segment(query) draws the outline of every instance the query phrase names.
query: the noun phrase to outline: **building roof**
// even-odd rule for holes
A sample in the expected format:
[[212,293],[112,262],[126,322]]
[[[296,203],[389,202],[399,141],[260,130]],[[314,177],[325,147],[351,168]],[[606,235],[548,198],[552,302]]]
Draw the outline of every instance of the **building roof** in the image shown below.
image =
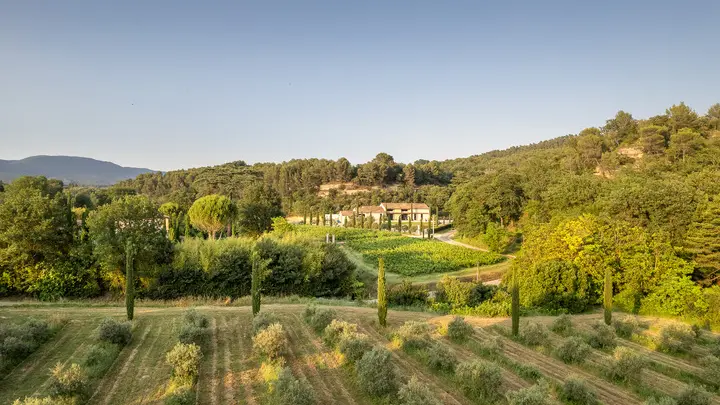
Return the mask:
[[385,208],[381,206],[360,206],[359,208],[359,212],[364,214],[377,213],[385,213]]
[[343,216],[350,216],[354,215],[354,211],[350,210],[342,210],[341,212],[340,210],[340,215]]
[[390,210],[404,209],[407,210],[413,209],[414,210],[429,210],[429,206],[424,203],[383,203],[381,204],[385,209]]

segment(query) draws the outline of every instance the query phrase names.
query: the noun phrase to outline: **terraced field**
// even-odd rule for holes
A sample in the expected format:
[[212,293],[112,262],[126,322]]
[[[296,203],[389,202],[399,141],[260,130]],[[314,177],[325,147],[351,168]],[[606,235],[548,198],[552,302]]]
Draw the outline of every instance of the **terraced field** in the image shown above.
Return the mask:
[[[508,319],[467,317],[467,321],[475,327],[469,342],[455,343],[433,331],[431,339],[446,347],[458,360],[481,359],[495,363],[501,367],[502,382],[500,404],[508,403],[503,394],[532,386],[543,378],[550,383],[552,396],[557,402],[559,387],[572,376],[582,377],[603,404],[640,404],[652,395],[676,396],[691,383],[702,381],[703,369],[697,355],[673,356],[653,350],[637,340],[618,340],[619,344],[644,355],[651,361],[638,384],[618,384],[604,376],[602,370],[610,354],[593,348],[584,364],[567,364],[555,357],[552,350],[563,337],[552,333],[545,347],[530,347],[507,337]],[[86,404],[162,404],[172,368],[165,363],[165,354],[175,344],[185,308],[138,308],[133,326],[133,340],[122,351],[104,377],[91,386]],[[209,317],[209,338],[204,346],[196,392],[196,404],[263,404],[267,402],[267,388],[260,371],[262,361],[252,350],[252,316],[249,307],[197,307],[199,312]],[[1,307],[0,321],[5,322],[29,317],[48,318],[62,312],[69,320],[58,333],[16,367],[0,377],[0,404],[9,404],[19,397],[47,395],[50,383],[49,368],[58,362],[69,364],[82,358],[92,343],[95,330],[104,317],[122,318],[125,308],[35,308]],[[289,342],[286,362],[295,376],[306,378],[312,385],[318,404],[372,404],[385,403],[364,393],[359,385],[353,368],[343,363],[342,356],[326,346],[320,336],[303,321],[303,305],[265,305],[262,310],[273,312],[286,330]],[[485,403],[465,393],[452,373],[432,371],[420,352],[400,350],[390,334],[408,320],[425,321],[438,326],[446,325],[451,318],[419,313],[390,311],[388,329],[377,326],[375,310],[370,308],[334,307],[339,319],[358,324],[358,331],[368,335],[373,343],[391,349],[393,362],[404,379],[414,376],[445,404],[468,404]],[[574,329],[579,333],[599,319],[600,315],[573,316]],[[501,342],[500,350],[491,354],[485,348],[488,342]],[[553,321],[551,317],[538,317],[533,320],[546,325]],[[639,332],[650,337],[656,332],[652,328]],[[720,398],[715,391],[711,402],[720,405]],[[698,343],[697,351],[704,354],[705,348]],[[648,319],[651,324],[661,321]]]

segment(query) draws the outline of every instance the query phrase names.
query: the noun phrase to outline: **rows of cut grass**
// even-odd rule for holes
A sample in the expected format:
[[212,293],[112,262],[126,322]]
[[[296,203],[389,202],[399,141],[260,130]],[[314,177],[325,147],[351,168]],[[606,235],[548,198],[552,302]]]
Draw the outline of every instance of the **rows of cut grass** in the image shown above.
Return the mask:
[[[613,355],[612,349],[591,349],[581,363],[566,363],[557,356],[557,349],[570,334],[550,332],[544,345],[531,346],[506,335],[507,321],[502,319],[466,318],[474,326],[465,340],[455,340],[443,335],[450,318],[421,313],[390,311],[388,328],[378,326],[373,308],[333,307],[337,318],[356,324],[358,332],[368,336],[373,346],[390,350],[389,360],[399,373],[401,385],[413,379],[445,404],[477,404],[477,398],[467,392],[452,372],[436,369],[428,360],[429,350],[434,347],[459,361],[476,360],[498,366],[501,382],[495,404],[513,404],[510,394],[539,388],[542,380],[548,381],[551,398],[559,402],[564,385],[579,376],[603,404],[639,404],[653,396],[679,397],[693,385],[705,384],[710,394],[710,404],[720,404],[717,388],[708,383],[701,358],[692,353],[710,352],[717,336],[706,332],[684,353],[667,352],[650,346],[637,336],[655,339],[660,332],[653,324],[625,338],[616,337],[617,345],[643,357],[648,361],[636,386],[607,377],[605,370]],[[249,307],[200,307],[196,310],[209,318],[208,335],[202,346],[203,357],[200,363],[195,400],[197,404],[267,404],[271,400],[264,359],[253,348],[253,318]],[[170,382],[171,368],[164,355],[177,343],[186,308],[141,308],[137,310],[131,342],[122,349],[112,365],[100,380],[94,383],[87,404],[165,403]],[[20,321],[30,316],[46,320],[60,312],[69,321],[37,350],[0,378],[0,403],[10,403],[19,398],[48,395],[51,382],[50,367],[58,363],[67,365],[82,360],[96,341],[96,331],[101,321],[108,316],[122,320],[124,308],[3,308],[0,318],[4,321]],[[387,402],[364,391],[355,370],[337,350],[324,342],[321,334],[303,320],[304,305],[264,305],[262,311],[272,311],[284,328],[288,341],[284,362],[294,377],[309,382],[317,404],[375,404]],[[395,333],[408,321],[429,322],[428,345],[410,349],[398,343]],[[573,316],[573,334],[586,335],[599,316]],[[540,317],[537,321],[549,327],[553,319]]]

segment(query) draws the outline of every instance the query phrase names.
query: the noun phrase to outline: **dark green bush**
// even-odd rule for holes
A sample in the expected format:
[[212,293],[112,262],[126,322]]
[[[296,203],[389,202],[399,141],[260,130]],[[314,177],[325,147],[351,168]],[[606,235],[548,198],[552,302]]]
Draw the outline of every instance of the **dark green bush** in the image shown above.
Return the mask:
[[635,332],[638,328],[638,324],[637,320],[633,317],[629,316],[625,316],[624,318],[620,319],[615,318],[612,323],[615,330],[616,334],[622,338],[626,339],[630,339]]
[[520,329],[520,338],[525,345],[535,346],[542,345],[546,343],[548,338],[548,332],[546,328],[542,325],[534,322],[526,322]]
[[377,347],[365,353],[361,359],[356,362],[355,367],[359,386],[365,392],[373,396],[381,396],[396,393],[399,385],[399,378],[397,370],[392,360],[391,353],[386,349],[382,347]]
[[661,350],[672,353],[678,353],[690,351],[695,342],[695,334],[690,326],[683,324],[670,324],[663,326],[660,330],[658,344]]
[[422,285],[414,285],[410,282],[404,279],[403,282],[395,285],[390,288],[388,292],[388,301],[390,305],[403,306],[423,306],[427,304],[428,296],[428,289]]
[[645,367],[647,362],[643,356],[625,347],[617,347],[614,352],[607,369],[608,374],[611,379],[622,382],[635,381],[639,380],[641,372]]
[[342,335],[338,345],[339,352],[344,355],[346,362],[353,364],[363,357],[366,352],[372,350],[372,343],[367,335],[358,333],[354,334],[350,334]]
[[495,364],[480,360],[472,360],[458,364],[456,371],[456,376],[459,384],[468,396],[486,401],[493,401],[499,397],[499,390],[502,384],[501,369]]
[[702,377],[711,385],[716,388],[720,388],[720,358],[716,357],[712,355],[708,355],[701,359],[701,363],[703,370]]
[[199,328],[207,328],[209,325],[209,318],[204,314],[200,314],[196,309],[192,308],[184,312],[184,322],[187,324],[192,325]]
[[711,401],[712,395],[706,391],[703,387],[695,385],[691,385],[683,391],[677,398],[677,405],[710,405]]
[[190,323],[184,323],[180,328],[178,335],[178,340],[182,343],[189,344],[193,343],[197,345],[202,346],[208,339],[210,335],[209,330],[206,328],[200,327]]
[[310,319],[310,326],[318,333],[323,332],[326,327],[337,317],[337,313],[333,309],[327,308],[317,308],[314,312]]
[[540,381],[539,383],[529,387],[509,392],[507,395],[509,405],[550,405],[554,404],[550,392],[550,386],[544,381]]
[[25,358],[34,350],[32,341],[21,340],[21,338],[13,336],[7,336],[0,346],[0,356],[12,362],[16,362]]
[[253,337],[253,349],[260,355],[272,360],[278,359],[286,353],[288,344],[286,333],[282,325],[278,323],[274,323],[261,331]]
[[112,365],[120,351],[119,345],[117,345],[105,342],[101,342],[90,347],[82,363],[82,367],[87,370],[87,373],[90,378],[95,378],[103,376],[105,373]]
[[501,353],[504,347],[504,343],[501,337],[496,336],[491,338],[485,339],[480,342],[478,348],[483,354],[491,356],[495,356]]
[[463,342],[467,340],[473,333],[473,327],[466,322],[464,318],[455,316],[453,320],[448,323],[447,334],[450,339],[456,342]]
[[575,405],[598,405],[599,403],[596,393],[590,388],[584,380],[576,377],[570,377],[563,385],[560,394],[560,398],[570,404]]
[[78,364],[73,363],[66,369],[60,362],[52,369],[51,376],[51,381],[49,390],[52,396],[68,397],[73,396],[81,396],[85,394],[88,380],[85,372]]
[[101,321],[98,331],[98,338],[99,340],[123,346],[129,343],[132,337],[131,324],[130,322],[119,322],[112,318],[106,318]]
[[253,326],[253,335],[257,335],[256,334],[270,325],[278,322],[277,316],[273,313],[261,311],[254,317],[252,322]]
[[314,392],[312,387],[305,378],[298,379],[292,373],[289,367],[284,367],[280,372],[277,379],[273,384],[272,393],[270,397],[270,405],[312,405],[316,403]]
[[442,405],[441,401],[437,399],[427,385],[419,381],[416,376],[412,376],[408,383],[403,385],[398,392],[399,405]]
[[617,346],[615,330],[611,326],[607,325],[602,322],[596,322],[591,325],[591,329],[586,338],[587,341],[590,346],[597,349],[613,349]]
[[439,343],[435,343],[427,349],[427,361],[430,368],[434,370],[449,372],[451,373],[455,370],[458,360],[445,345]]
[[572,331],[573,326],[572,324],[572,320],[570,316],[566,314],[562,314],[555,319],[552,324],[550,329],[554,332],[561,335],[565,335]]
[[189,386],[185,386],[176,390],[166,397],[164,401],[164,405],[194,405],[196,402],[196,396],[194,391]]
[[418,349],[426,347],[430,344],[430,334],[432,329],[431,325],[426,322],[418,321],[414,321],[407,321],[393,333],[393,335],[403,349]]
[[579,363],[583,362],[591,350],[590,346],[584,342],[582,338],[576,336],[572,336],[564,339],[556,349],[557,356],[566,363]]

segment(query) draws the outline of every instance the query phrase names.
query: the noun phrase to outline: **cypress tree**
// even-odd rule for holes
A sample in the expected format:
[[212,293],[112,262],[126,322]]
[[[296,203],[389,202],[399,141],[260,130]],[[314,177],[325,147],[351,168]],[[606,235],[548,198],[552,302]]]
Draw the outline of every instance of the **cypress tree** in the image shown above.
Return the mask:
[[421,235],[422,239],[426,238],[425,237],[425,235],[423,226],[422,213],[421,216],[420,221],[419,228]]
[[435,226],[438,227],[439,225],[439,209],[437,206],[435,209]]
[[607,325],[611,325],[612,315],[612,278],[611,269],[607,268],[605,272],[604,289],[604,298],[603,302],[604,312],[604,320]]
[[347,228],[348,226],[348,221],[347,217],[344,217],[344,227]]
[[386,326],[387,312],[387,299],[386,294],[385,273],[384,262],[383,258],[378,258],[378,288],[377,297],[378,319],[380,326],[384,327]]
[[260,311],[261,299],[260,287],[261,287],[261,274],[259,255],[255,250],[251,254],[251,264],[252,268],[251,275],[251,295],[253,317]]
[[126,244],[126,290],[125,299],[127,319],[129,320],[133,320],[134,314],[134,301],[135,297],[134,284],[134,270],[133,266],[134,256],[134,247],[131,241],[127,241]]
[[303,215],[303,224],[307,225],[307,212],[304,212]]
[[519,333],[520,306],[519,289],[519,285],[514,280],[511,289],[511,306],[512,328],[512,335],[517,337]]
[[[317,224],[319,227],[320,223],[320,217],[321,215],[318,211],[317,216]],[[324,221],[323,224],[324,226]]]
[[184,216],[184,239],[187,240],[190,236],[190,229],[191,225],[190,224],[189,216],[190,215],[186,214]]
[[399,214],[398,217],[398,232],[402,233],[402,221],[401,214]]
[[390,215],[386,216],[388,228],[388,231],[392,231],[392,225],[390,216],[388,216]]

